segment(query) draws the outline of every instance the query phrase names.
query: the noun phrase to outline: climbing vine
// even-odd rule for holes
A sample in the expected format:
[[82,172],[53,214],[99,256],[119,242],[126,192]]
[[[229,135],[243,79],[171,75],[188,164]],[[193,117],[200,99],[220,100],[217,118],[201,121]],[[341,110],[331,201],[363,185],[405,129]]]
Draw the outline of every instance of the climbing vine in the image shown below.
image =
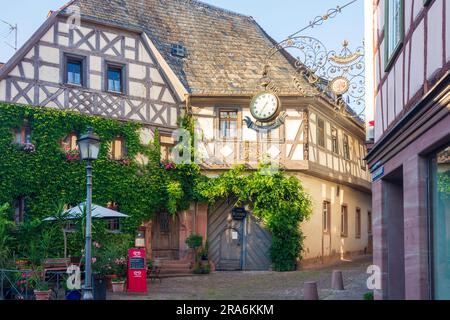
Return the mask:
[[[70,133],[82,134],[91,126],[102,141],[99,159],[93,162],[94,181],[93,188],[93,203],[104,206],[110,202],[117,203],[121,212],[128,214],[131,218],[122,220],[122,230],[133,235],[139,225],[144,221],[150,220],[155,212],[165,210],[172,213],[185,209],[191,201],[193,186],[190,185],[199,171],[181,168],[173,172],[160,163],[160,155],[158,134],[155,135],[155,143],[145,146],[140,143],[140,124],[133,122],[124,122],[51,109],[7,104],[0,104],[0,204],[9,203],[9,217],[13,221],[15,199],[25,198],[26,208],[25,220],[16,231],[14,238],[22,240],[16,243],[15,247],[26,246],[21,252],[42,251],[43,248],[30,248],[29,243],[39,244],[52,243],[57,236],[41,232],[47,228],[41,219],[53,215],[58,202],[74,205],[84,202],[86,183],[85,164],[77,158],[75,154],[68,154],[61,146],[60,141]],[[123,138],[127,152],[126,159],[119,161],[111,160],[109,156],[110,142],[118,136]],[[14,144],[14,129],[22,127],[25,122],[31,130],[31,143],[20,145]],[[69,246],[78,242],[73,234],[69,240]],[[135,161],[138,155],[149,161]],[[37,240],[32,238],[38,235],[42,236]],[[62,250],[55,247],[54,251]]]
[[[221,198],[236,199],[236,206],[249,205],[253,214],[264,221],[268,230],[272,233],[271,259],[276,271],[289,271],[294,270],[302,249],[303,238],[299,224],[310,216],[312,208],[311,199],[304,190],[299,180],[294,177],[289,177],[281,171],[270,175],[265,175],[263,170],[249,172],[241,165],[216,178],[200,183],[199,188],[202,195],[212,203]],[[263,164],[261,169],[268,168]]]

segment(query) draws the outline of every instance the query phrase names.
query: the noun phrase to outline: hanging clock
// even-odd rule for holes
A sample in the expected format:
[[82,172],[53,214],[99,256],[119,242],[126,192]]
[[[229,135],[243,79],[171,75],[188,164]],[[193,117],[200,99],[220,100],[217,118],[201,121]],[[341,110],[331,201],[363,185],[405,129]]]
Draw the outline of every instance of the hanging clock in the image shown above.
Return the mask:
[[280,112],[281,108],[281,103],[279,97],[273,93],[268,91],[264,91],[257,94],[252,100],[250,106],[250,110],[253,117],[257,120],[261,122],[269,122],[273,120],[277,117]]

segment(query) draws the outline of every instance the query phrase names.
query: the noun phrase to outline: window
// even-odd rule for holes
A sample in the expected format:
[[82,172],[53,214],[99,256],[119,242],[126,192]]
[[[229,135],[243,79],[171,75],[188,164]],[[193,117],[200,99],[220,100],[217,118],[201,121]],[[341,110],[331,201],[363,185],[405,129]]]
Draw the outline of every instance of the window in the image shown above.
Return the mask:
[[221,110],[219,111],[220,115],[219,123],[220,131],[220,137],[224,139],[228,139],[237,138],[238,120],[238,111],[236,110]]
[[367,167],[366,165],[366,161],[364,160],[365,156],[365,147],[362,145],[360,145],[360,153],[361,169],[365,171],[366,171]]
[[355,237],[358,239],[362,238],[361,237],[361,209],[359,208],[356,209],[355,220]]
[[20,197],[14,201],[14,207],[15,211],[14,214],[14,220],[17,225],[24,222],[25,218],[26,206],[26,202],[25,197]]
[[386,72],[390,67],[394,59],[396,54],[401,46],[404,36],[404,19],[403,4],[403,0],[386,0],[385,25],[385,35],[386,39],[385,44],[385,58]]
[[331,230],[331,206],[330,202],[325,201],[323,204],[323,233],[329,234]]
[[125,158],[126,152],[125,146],[123,138],[119,137],[117,137],[111,142],[110,147],[110,159],[113,160],[122,160]]
[[30,144],[31,142],[31,128],[27,125],[26,124],[22,126],[22,127],[14,129],[14,143],[17,144]]
[[124,75],[123,72],[124,68],[123,66],[113,65],[109,65],[108,63],[107,68],[107,91],[117,93],[124,93],[124,83],[123,79]]
[[171,47],[171,53],[172,55],[177,57],[184,58],[187,56],[187,51],[186,47],[181,44],[172,44]]
[[172,150],[174,146],[173,138],[168,136],[161,135],[160,137],[161,157],[161,161],[164,162],[168,162],[172,160]]
[[107,220],[107,225],[106,227],[109,232],[111,232],[115,233],[120,232],[120,220],[118,219],[111,219]]
[[344,157],[346,160],[350,160],[350,152],[349,139],[348,135],[344,134],[343,139],[344,140],[343,143]]
[[341,209],[341,236],[343,237],[347,237],[348,235],[348,210],[347,206],[342,206]]
[[61,140],[61,147],[66,151],[73,151],[78,149],[77,142],[77,134],[73,132],[73,133],[68,134],[66,137]]
[[437,300],[450,300],[450,144],[434,154],[431,159],[430,174],[430,186],[431,196],[430,200],[431,230],[431,252],[432,264],[431,268],[432,272],[432,284],[433,298]]
[[170,226],[169,217],[168,213],[161,213],[159,216],[159,222],[160,232],[163,233],[169,233],[170,231]]
[[67,58],[66,56],[66,68],[65,83],[75,85],[83,86],[84,84],[84,77],[83,66],[84,58],[72,57],[68,56]]
[[372,235],[372,212],[370,211],[368,211],[368,234],[371,235]]
[[323,119],[318,118],[317,129],[317,144],[322,147],[325,147],[325,123]]
[[331,128],[332,147],[332,151],[337,154],[339,154],[339,147],[338,136],[338,132],[336,128]]

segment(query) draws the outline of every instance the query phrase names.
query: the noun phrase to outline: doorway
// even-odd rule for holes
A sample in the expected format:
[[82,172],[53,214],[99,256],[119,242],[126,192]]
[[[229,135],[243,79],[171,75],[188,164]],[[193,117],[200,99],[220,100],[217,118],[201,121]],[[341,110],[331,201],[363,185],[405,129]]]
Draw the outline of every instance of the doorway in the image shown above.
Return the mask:
[[172,216],[167,213],[156,213],[152,225],[152,259],[173,260],[179,260],[179,220],[178,216]]
[[403,168],[401,167],[390,174],[383,179],[383,212],[387,235],[387,269],[388,273],[387,277],[388,297],[389,300],[405,300],[405,266],[404,225],[404,197],[403,174]]

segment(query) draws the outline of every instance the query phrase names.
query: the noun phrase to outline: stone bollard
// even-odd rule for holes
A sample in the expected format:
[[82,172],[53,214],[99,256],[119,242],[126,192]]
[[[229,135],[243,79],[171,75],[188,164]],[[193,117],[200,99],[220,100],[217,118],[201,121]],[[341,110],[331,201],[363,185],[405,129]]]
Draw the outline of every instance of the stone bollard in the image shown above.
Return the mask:
[[305,282],[304,285],[303,294],[304,292],[304,300],[319,300],[318,290],[317,286],[317,282]]
[[338,271],[334,270],[332,276],[332,282],[331,287],[333,290],[337,290],[341,291],[345,290],[344,286],[343,277],[342,271]]

